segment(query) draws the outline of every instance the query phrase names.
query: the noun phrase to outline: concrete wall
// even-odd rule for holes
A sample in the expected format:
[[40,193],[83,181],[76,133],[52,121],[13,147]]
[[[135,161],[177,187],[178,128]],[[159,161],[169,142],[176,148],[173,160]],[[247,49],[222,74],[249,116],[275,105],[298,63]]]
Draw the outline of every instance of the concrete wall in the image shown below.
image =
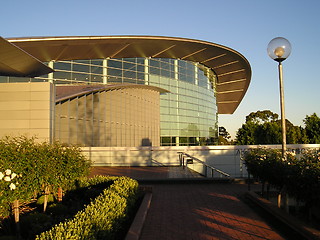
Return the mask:
[[[94,166],[178,166],[180,163],[178,152],[185,152],[203,161],[207,164],[223,171],[231,175],[231,177],[246,177],[247,173],[246,169],[241,158],[245,152],[253,148],[262,147],[277,148],[281,149],[281,145],[269,145],[261,146],[252,145],[248,146],[211,146],[179,147],[132,147],[128,148],[114,147],[86,147],[82,149],[84,153],[92,162]],[[320,149],[320,144],[295,144],[291,145],[287,145],[288,151],[294,151],[298,154],[310,148]],[[193,168],[203,172],[204,170],[203,166],[194,162]]]
[[9,136],[17,136],[21,135],[32,136],[36,136],[39,141],[51,141],[53,136],[52,131],[53,127],[54,105],[54,100],[55,96],[54,92],[54,88],[52,84],[47,82],[42,82],[38,83],[0,83],[0,137]]

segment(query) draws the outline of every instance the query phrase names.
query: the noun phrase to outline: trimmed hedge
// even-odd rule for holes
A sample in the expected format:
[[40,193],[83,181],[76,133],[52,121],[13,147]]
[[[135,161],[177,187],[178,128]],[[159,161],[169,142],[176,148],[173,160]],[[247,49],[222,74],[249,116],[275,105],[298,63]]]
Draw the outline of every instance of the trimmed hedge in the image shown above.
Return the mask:
[[42,233],[35,238],[38,240],[48,240],[54,239],[58,240],[71,239],[79,240],[81,239],[85,240],[98,239],[116,239],[118,231],[122,228],[122,223],[128,218],[128,212],[136,202],[138,186],[138,182],[127,177],[108,177],[98,176],[89,180],[81,179],[78,183],[80,187],[84,187],[101,183],[112,180],[114,181],[110,187],[106,189],[83,210],[77,213],[74,218],[54,226],[51,230]]

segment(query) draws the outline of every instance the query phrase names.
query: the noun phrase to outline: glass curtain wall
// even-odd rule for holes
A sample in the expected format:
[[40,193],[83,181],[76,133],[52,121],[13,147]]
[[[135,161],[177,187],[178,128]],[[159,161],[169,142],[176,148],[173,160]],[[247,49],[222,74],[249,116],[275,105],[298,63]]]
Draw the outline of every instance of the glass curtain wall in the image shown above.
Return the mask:
[[213,145],[217,143],[218,132],[217,129],[217,109],[215,93],[215,87],[216,77],[213,71],[206,67],[197,63],[174,59],[154,58],[125,58],[121,59],[104,59],[82,60],[64,61],[50,62],[49,64],[56,72],[37,78],[22,78],[0,77],[0,82],[7,82],[50,81],[56,84],[102,83],[107,84],[120,84],[124,83],[143,84],[160,87],[168,90],[171,92],[160,96],[160,127],[161,145],[166,146],[197,145]]

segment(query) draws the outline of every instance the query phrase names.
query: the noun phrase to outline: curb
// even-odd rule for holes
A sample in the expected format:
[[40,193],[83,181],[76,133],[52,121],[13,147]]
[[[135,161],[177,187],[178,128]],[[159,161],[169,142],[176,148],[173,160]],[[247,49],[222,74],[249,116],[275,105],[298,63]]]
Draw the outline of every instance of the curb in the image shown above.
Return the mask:
[[146,187],[143,189],[145,192],[145,194],[143,198],[142,202],[132,223],[125,238],[125,240],[138,240],[140,237],[141,232],[151,203],[152,197],[152,187]]
[[257,194],[253,192],[245,192],[245,197],[253,202],[283,223],[284,224],[292,231],[298,234],[302,237],[307,240],[320,240],[320,231],[317,230],[309,226],[280,209],[274,204],[267,200],[261,197]]

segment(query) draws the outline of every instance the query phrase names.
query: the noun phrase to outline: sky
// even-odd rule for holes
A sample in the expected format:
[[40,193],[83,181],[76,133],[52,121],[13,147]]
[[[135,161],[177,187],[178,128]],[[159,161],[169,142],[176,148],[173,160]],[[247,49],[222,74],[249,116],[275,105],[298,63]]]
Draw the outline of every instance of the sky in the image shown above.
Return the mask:
[[120,1],[100,0],[57,0],[53,1],[37,0],[3,0],[1,4],[0,25],[0,36],[5,38],[16,37],[51,36],[147,35],[179,37],[203,40],[223,45],[238,51],[247,58],[251,66],[252,76],[249,88],[244,98],[235,112],[229,115],[219,115],[219,126],[224,126],[233,138],[245,121],[245,117],[251,113],[260,110],[270,110],[280,115],[280,102],[277,63],[267,56],[267,45],[274,37],[283,37],[289,40],[292,46],[291,56],[283,62],[283,71],[285,98],[285,108],[286,118],[298,126],[304,126],[303,121],[307,116],[316,113],[320,118],[320,76],[318,72],[320,68],[320,0],[267,0],[204,0],[200,1],[188,0],[124,0]]

